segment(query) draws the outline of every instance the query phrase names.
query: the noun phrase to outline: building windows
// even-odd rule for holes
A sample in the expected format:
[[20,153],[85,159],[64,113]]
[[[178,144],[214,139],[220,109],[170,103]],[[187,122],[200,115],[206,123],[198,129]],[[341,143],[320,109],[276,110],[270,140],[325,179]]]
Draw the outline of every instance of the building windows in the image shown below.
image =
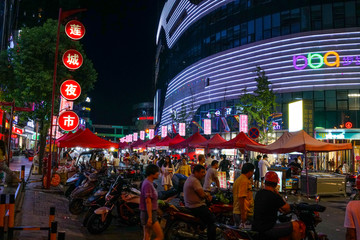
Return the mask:
[[272,15],[272,37],[275,37],[280,36],[280,13],[277,13]]
[[321,10],[321,6],[320,5],[316,5],[311,7],[311,29],[314,30],[321,30],[322,28]]

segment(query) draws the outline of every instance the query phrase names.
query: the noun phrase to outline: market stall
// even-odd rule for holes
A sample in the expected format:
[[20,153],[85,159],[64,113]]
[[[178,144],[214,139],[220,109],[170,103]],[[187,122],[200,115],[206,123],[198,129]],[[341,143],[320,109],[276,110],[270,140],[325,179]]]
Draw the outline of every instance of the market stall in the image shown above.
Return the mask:
[[[337,144],[322,142],[315,139],[309,135],[304,131],[302,130],[297,132],[286,132],[275,142],[267,146],[263,146],[247,144],[244,149],[257,152],[272,154],[277,154],[295,152],[302,152],[305,156],[305,167],[307,164],[307,152],[325,152],[345,150],[352,150],[352,144],[350,143]],[[308,169],[306,166],[305,170],[305,178],[302,178],[306,186],[306,190],[308,197],[310,193],[309,190],[310,190],[309,185],[310,183],[309,178]],[[344,189],[345,187],[345,180],[344,182]]]
[[224,149],[237,149],[241,148],[241,149],[245,148],[245,146],[249,144],[259,146],[265,146],[249,138],[244,132],[240,132],[236,137],[226,142],[219,144],[218,147]]

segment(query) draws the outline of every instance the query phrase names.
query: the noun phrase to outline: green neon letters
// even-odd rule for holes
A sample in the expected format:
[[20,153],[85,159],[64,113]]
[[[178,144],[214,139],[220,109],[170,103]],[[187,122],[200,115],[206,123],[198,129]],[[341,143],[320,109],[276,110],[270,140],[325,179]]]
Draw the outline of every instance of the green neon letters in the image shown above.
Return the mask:
[[[328,51],[323,57],[321,54],[317,53],[309,53],[306,58],[306,56],[302,55],[294,55],[293,58],[293,65],[295,69],[300,70],[304,69],[308,66],[313,69],[317,69],[321,68],[324,64],[330,67],[339,67],[340,65],[340,58],[338,53],[334,51]],[[335,57],[335,61],[333,62],[329,62],[329,56],[331,56]],[[298,61],[299,59],[304,61],[302,66],[298,66]]]

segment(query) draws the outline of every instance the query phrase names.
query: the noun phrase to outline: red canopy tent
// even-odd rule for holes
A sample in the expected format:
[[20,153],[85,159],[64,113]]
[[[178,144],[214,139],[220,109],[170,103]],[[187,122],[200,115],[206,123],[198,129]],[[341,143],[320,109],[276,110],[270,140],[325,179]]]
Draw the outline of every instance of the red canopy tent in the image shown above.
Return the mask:
[[65,134],[59,138],[55,140],[55,143],[59,143],[59,142],[67,139],[73,135],[73,133],[71,132],[67,132],[69,133]]
[[286,132],[275,142],[267,146],[252,145],[250,144],[246,146],[246,149],[249,150],[264,153],[274,153],[281,154],[279,153],[300,152],[325,152],[343,150],[348,150],[352,149],[352,143],[336,144],[329,143],[318,141],[309,135],[304,131],[302,130],[297,132]]
[[140,144],[136,147],[138,148],[146,148],[148,142],[150,142],[150,140],[146,141],[144,141]]
[[119,150],[120,149],[123,149],[127,147],[129,145],[125,142],[120,143],[122,142],[120,142],[118,145]]
[[144,143],[144,141],[140,139],[134,142],[130,145],[130,148],[141,148],[139,146]]
[[157,143],[161,140],[161,136],[157,135],[153,137],[153,139],[147,142],[146,147],[154,147],[156,146],[156,142]]
[[71,140],[71,139],[75,138],[82,133],[83,133],[84,130],[83,129],[79,129],[74,133],[69,135],[65,138],[61,139],[63,140],[58,140],[58,145],[61,149],[63,147],[61,143],[65,141]]
[[168,136],[166,136],[166,137],[162,139],[158,142],[157,141],[156,146],[169,146],[169,142],[170,143],[172,139]]
[[226,142],[222,143],[218,145],[218,148],[226,149],[245,148],[246,145],[249,144],[262,146],[264,145],[260,144],[253,140],[248,137],[244,132],[240,132],[236,137]]
[[207,139],[202,136],[199,132],[197,132],[185,140],[177,144],[171,146],[171,148],[173,148],[178,149],[191,147],[192,144],[198,144],[207,141]]
[[220,144],[221,144],[227,141],[218,134],[215,134],[212,138],[204,142],[196,144],[190,144],[191,147],[198,148],[218,148]]
[[169,142],[169,145],[170,147],[181,142],[185,141],[185,139],[178,134]]
[[84,131],[76,135],[76,137],[74,133],[72,138],[60,142],[60,147],[74,147],[93,148],[109,148],[114,147],[114,148],[118,147],[118,143],[113,143],[97,136],[88,129],[85,129]]

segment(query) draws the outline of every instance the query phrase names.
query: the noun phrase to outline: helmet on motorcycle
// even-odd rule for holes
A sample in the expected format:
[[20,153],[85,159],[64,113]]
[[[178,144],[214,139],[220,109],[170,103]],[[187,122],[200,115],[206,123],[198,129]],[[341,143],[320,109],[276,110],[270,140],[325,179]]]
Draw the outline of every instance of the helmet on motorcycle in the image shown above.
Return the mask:
[[356,187],[359,191],[360,189],[360,174],[356,179]]
[[270,171],[266,173],[265,176],[265,182],[268,182],[277,183],[275,184],[279,183],[279,179],[277,173],[272,171]]

